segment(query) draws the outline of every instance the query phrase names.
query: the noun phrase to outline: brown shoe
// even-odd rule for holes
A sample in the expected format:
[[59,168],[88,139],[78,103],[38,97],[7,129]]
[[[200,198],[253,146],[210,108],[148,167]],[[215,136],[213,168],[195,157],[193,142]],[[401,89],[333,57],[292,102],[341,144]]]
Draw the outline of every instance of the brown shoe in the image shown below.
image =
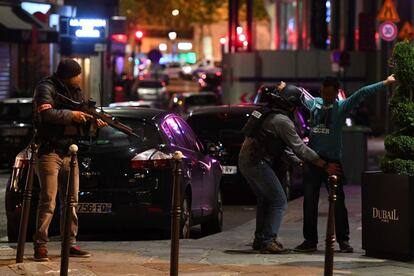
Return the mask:
[[80,248],[79,246],[71,246],[69,252],[70,257],[74,257],[87,258],[91,256],[92,255],[88,252],[81,249]]
[[46,246],[35,246],[34,251],[34,261],[38,262],[49,261],[48,254],[48,252]]
[[262,247],[260,251],[261,254],[285,254],[289,252],[289,250],[283,247],[283,245],[279,242],[275,240],[274,240],[268,244],[267,245]]

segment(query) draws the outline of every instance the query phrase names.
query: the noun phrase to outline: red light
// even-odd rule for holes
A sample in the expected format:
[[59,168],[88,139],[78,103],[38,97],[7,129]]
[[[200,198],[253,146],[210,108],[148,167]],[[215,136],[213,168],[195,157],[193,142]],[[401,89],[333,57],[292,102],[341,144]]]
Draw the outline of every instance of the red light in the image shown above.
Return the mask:
[[143,36],[143,32],[138,30],[138,31],[135,32],[135,34],[136,38],[141,39]]
[[219,71],[214,74],[217,76],[221,76],[223,74]]
[[111,36],[111,40],[117,42],[122,43],[126,43],[127,41],[127,35],[123,34],[114,34],[112,35]]
[[228,40],[224,37],[221,37],[223,38],[219,38],[221,39],[219,40],[221,45],[225,45],[227,41]]

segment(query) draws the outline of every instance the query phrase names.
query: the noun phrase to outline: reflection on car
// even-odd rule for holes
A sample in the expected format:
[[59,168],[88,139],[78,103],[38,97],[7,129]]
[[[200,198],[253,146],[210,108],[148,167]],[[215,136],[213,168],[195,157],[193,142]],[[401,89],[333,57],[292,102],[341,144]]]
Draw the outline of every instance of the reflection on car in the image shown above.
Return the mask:
[[[157,109],[147,108],[104,108],[104,111],[114,116],[121,122],[131,127],[140,138],[131,137],[111,127],[99,128],[97,135],[92,141],[86,137],[78,143],[79,148],[78,157],[80,177],[79,203],[77,207],[81,234],[86,232],[101,233],[107,230],[126,231],[136,229],[160,229],[169,233],[171,218],[171,206],[173,175],[173,153],[178,150],[183,153],[182,167],[183,171],[182,190],[181,236],[188,239],[191,225],[200,224],[204,233],[214,233],[222,230],[222,203],[220,186],[221,168],[218,161],[205,153],[204,149],[193,131],[183,119],[176,114]],[[6,189],[6,209],[8,228],[9,241],[16,241],[18,231],[22,199],[22,192],[25,181],[28,158],[27,152],[25,151],[16,157],[14,169]],[[36,178],[34,185],[34,200],[37,196],[38,186]],[[32,205],[32,227],[33,223],[36,203],[35,199]],[[57,227],[51,231],[58,231]]]
[[32,120],[33,116],[32,98],[11,98],[0,101],[0,161],[1,165],[7,165],[10,169],[15,156],[28,144],[32,137],[33,125]]

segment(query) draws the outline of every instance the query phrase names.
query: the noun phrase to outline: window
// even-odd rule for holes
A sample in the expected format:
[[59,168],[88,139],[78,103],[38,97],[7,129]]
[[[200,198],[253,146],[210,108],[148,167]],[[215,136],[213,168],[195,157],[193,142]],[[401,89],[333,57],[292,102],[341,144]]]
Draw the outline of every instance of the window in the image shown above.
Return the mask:
[[187,147],[192,150],[195,151],[201,151],[202,148],[200,146],[198,142],[198,140],[195,134],[192,129],[188,126],[186,122],[185,122],[180,118],[176,118],[176,121],[181,130],[183,134],[183,135],[187,141],[188,146]]
[[98,134],[94,144],[97,146],[106,146],[104,145],[119,147],[125,146],[129,146],[130,144],[134,144],[142,146],[153,146],[157,145],[162,142],[158,131],[155,126],[147,123],[134,120],[126,118],[122,118],[122,123],[132,128],[134,133],[139,137],[130,136],[123,132],[112,127],[103,127],[98,130]]

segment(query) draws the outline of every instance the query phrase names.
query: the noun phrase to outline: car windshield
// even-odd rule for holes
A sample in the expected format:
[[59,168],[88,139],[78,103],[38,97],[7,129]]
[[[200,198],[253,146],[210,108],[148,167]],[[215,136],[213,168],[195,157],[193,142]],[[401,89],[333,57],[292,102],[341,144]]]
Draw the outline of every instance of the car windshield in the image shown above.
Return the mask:
[[242,131],[243,127],[247,121],[249,114],[238,114],[221,113],[217,114],[205,114],[197,116],[190,116],[187,121],[199,138],[203,141],[209,140],[210,141],[219,141],[223,143],[230,144],[242,143],[244,139],[244,135]]
[[213,105],[217,104],[217,99],[215,96],[211,95],[195,95],[188,97],[186,100],[186,104],[189,106],[196,106],[209,105]]
[[140,81],[139,83],[139,87],[142,88],[162,88],[163,86],[162,82],[156,81]]
[[134,132],[138,135],[138,137],[132,136],[131,137],[124,133],[112,127],[103,127],[98,130],[98,135],[94,141],[94,145],[98,147],[118,147],[127,146],[131,145],[131,143],[140,147],[154,146],[161,143],[161,139],[157,128],[153,125],[140,121],[135,120],[128,118],[120,118],[120,121],[124,124],[132,128]]
[[33,110],[32,103],[0,103],[0,120],[4,121],[19,120],[30,121],[32,118],[32,114]]

